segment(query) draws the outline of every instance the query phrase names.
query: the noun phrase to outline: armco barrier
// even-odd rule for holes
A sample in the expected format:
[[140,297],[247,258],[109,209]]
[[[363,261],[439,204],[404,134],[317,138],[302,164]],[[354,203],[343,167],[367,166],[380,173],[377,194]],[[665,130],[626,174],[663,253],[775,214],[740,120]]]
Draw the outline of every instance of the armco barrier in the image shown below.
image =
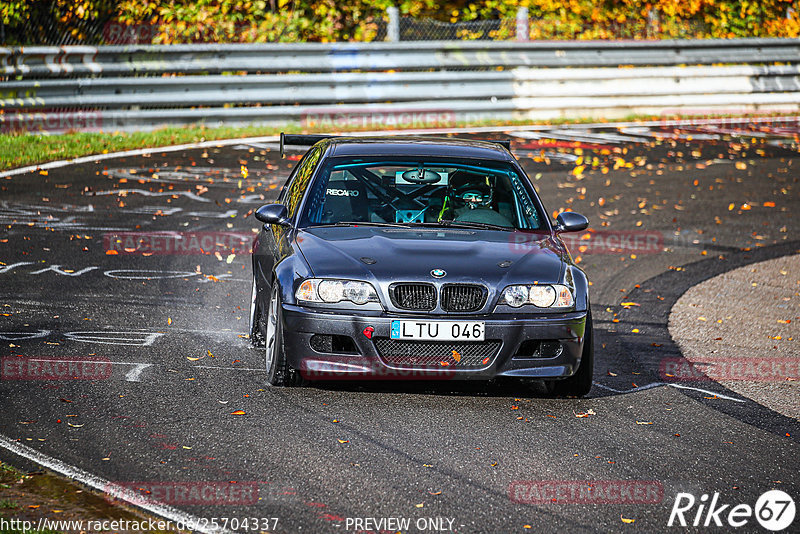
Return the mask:
[[415,124],[427,116],[447,114],[455,122],[488,120],[608,117],[702,109],[708,113],[733,109],[797,111],[800,104],[800,39],[738,39],[734,40],[547,42],[449,42],[318,44],[83,46],[0,48],[0,130],[147,130],[165,124],[313,123],[341,127]]

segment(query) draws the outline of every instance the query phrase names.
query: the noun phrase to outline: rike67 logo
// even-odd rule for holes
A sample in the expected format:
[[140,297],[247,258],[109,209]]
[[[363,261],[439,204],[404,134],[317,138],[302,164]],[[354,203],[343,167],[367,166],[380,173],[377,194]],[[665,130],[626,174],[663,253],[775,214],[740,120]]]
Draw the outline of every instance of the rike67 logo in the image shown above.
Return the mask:
[[758,523],[765,529],[776,532],[787,529],[794,521],[796,513],[796,505],[791,496],[782,490],[770,490],[760,496],[753,507],[744,503],[733,505],[720,503],[720,495],[717,491],[711,497],[704,493],[698,500],[692,493],[677,493],[670,515],[667,526],[721,527],[726,526],[737,528],[747,525],[754,516]]

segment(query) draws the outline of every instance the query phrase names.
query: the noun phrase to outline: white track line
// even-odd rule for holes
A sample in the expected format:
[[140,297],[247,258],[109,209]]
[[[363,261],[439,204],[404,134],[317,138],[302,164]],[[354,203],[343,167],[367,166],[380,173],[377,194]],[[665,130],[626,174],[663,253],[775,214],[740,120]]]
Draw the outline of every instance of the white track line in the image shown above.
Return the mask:
[[194,531],[211,534],[231,532],[223,529],[213,529],[204,521],[197,517],[170,506],[153,501],[131,490],[45,454],[25,445],[12,440],[4,436],[0,436],[0,446],[17,455],[77,482],[111,496],[152,514],[182,525],[191,525]]
[[679,389],[685,389],[699,392],[714,396],[721,399],[742,403],[746,402],[745,400],[734,398],[715,392],[699,388],[688,386],[671,383],[657,382],[652,383],[626,390],[616,389],[597,382],[593,382],[594,385],[603,389],[617,393],[630,393],[650,389],[661,386],[667,386]]
[[[599,123],[548,125],[524,125],[473,127],[439,128],[393,131],[373,131],[343,132],[337,134],[356,137],[379,135],[383,136],[461,133],[479,133],[561,129],[616,128],[627,127],[713,125],[722,124],[777,122],[800,122],[800,116],[789,116],[769,117],[760,117],[692,119],[617,122],[611,123]],[[130,157],[151,154],[158,152],[170,152],[193,149],[253,143],[274,143],[279,141],[279,135],[257,137],[225,139],[161,147],[139,149],[79,157],[71,160],[62,160],[19,168],[0,172],[0,178],[62,167],[75,164],[87,163],[122,157]]]

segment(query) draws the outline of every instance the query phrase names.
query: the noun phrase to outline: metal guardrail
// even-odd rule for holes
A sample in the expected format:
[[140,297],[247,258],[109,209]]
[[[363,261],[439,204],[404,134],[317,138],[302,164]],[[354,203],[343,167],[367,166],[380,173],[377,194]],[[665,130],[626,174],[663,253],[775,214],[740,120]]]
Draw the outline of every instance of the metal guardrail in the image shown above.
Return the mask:
[[468,121],[604,116],[609,118],[635,113],[654,114],[692,110],[706,113],[770,109],[797,111],[800,104],[800,39],[739,39],[719,41],[543,42],[455,42],[259,45],[87,46],[0,48],[0,114],[0,130],[21,128],[60,131],[72,129],[132,130],[195,122],[238,124],[247,122],[321,124],[331,127],[415,126]]
[[159,74],[165,73],[206,74],[243,71],[252,72],[338,72],[350,70],[368,71],[425,69],[543,67],[589,67],[631,65],[682,65],[735,63],[795,62],[800,56],[800,39],[732,39],[726,40],[603,41],[555,41],[522,43],[501,41],[439,41],[396,43],[266,44],[230,44],[36,47],[0,48],[0,62],[2,73],[8,76],[118,75]]

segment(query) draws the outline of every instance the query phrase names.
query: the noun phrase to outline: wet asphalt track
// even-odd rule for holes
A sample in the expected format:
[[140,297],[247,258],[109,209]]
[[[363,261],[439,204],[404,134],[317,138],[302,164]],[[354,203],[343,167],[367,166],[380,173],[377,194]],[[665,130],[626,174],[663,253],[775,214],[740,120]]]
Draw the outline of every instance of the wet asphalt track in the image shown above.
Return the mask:
[[[126,231],[233,232],[251,234],[258,224],[248,213],[275,196],[293,161],[279,159],[276,148],[256,144],[123,158],[0,179],[0,356],[76,359],[91,356],[110,360],[112,373],[103,380],[0,380],[0,434],[114,482],[142,486],[146,483],[256,483],[259,498],[251,504],[167,502],[200,518],[279,517],[276,532],[347,532],[347,518],[375,517],[448,518],[454,532],[600,532],[664,530],[677,492],[719,493],[722,504],[754,503],[762,492],[776,487],[800,498],[800,424],[710,382],[679,382],[689,390],[663,385],[662,360],[681,356],[666,330],[669,308],[686,289],[711,276],[750,263],[797,252],[800,161],[795,143],[797,123],[739,137],[735,131],[704,129],[605,130],[625,139],[554,132],[555,142],[513,136],[514,146],[550,212],[569,207],[588,216],[597,231],[646,231],[662,238],[656,249],[594,253],[572,249],[589,275],[596,332],[596,385],[587,399],[548,400],[540,390],[489,384],[329,384],[293,389],[265,388],[261,354],[245,340],[252,269],[247,251],[221,255],[105,253],[104,235]],[[664,495],[658,503],[520,503],[511,498],[514,481],[642,481],[660,484]],[[743,530],[760,531],[753,518]]]

